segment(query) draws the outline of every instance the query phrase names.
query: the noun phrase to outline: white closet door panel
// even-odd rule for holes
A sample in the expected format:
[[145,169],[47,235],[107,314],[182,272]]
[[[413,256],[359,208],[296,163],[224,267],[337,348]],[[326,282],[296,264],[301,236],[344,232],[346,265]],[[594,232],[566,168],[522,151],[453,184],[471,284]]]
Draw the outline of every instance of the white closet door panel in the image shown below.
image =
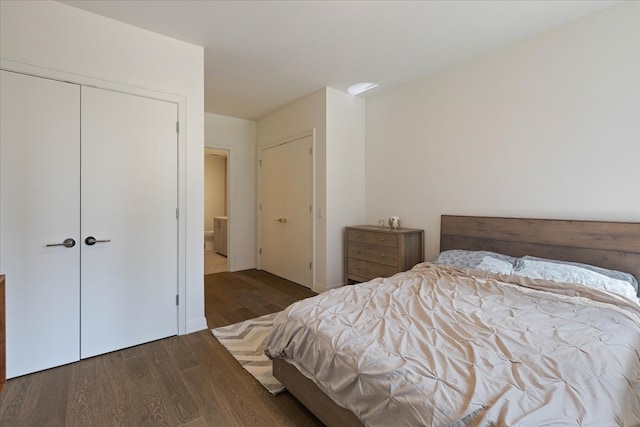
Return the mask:
[[282,229],[283,233],[283,241],[288,243],[282,246],[282,253],[284,268],[284,277],[292,281],[311,288],[312,284],[312,272],[310,263],[312,259],[312,213],[310,208],[312,203],[312,157],[310,152],[312,145],[312,136],[284,145],[283,158],[283,168],[285,176],[282,204],[283,215],[287,220]]
[[[79,317],[80,157],[80,88],[76,85],[30,76],[0,71],[0,271],[6,275],[6,319],[7,377],[13,377],[79,360]],[[61,243],[68,238],[75,239],[76,245],[70,248],[62,246],[46,247],[47,244]]]
[[[93,88],[82,87],[82,193],[81,330],[81,354],[83,358],[177,334],[177,222],[176,218],[177,196],[177,106],[171,103]],[[89,237],[108,241],[89,246],[84,241]]]
[[282,156],[283,146],[277,146],[263,150],[261,160],[261,193],[262,197],[261,206],[261,269],[284,278],[283,264],[281,251],[284,244],[282,230],[284,223],[280,221],[283,217],[282,206],[284,177],[282,167]]
[[262,197],[261,242],[262,249],[261,260],[262,269],[307,287],[311,288],[313,275],[311,270],[313,236],[311,211],[313,187],[313,170],[311,151],[313,137],[309,136],[295,141],[262,150],[261,192]]

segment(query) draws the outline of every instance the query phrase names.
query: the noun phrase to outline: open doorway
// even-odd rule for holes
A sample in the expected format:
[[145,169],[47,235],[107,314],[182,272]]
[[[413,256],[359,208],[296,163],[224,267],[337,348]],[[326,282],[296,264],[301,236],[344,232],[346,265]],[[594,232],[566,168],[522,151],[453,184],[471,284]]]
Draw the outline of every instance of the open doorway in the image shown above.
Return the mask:
[[228,241],[228,208],[227,199],[228,185],[227,181],[228,161],[229,150],[205,148],[204,163],[204,275],[228,271],[227,255]]

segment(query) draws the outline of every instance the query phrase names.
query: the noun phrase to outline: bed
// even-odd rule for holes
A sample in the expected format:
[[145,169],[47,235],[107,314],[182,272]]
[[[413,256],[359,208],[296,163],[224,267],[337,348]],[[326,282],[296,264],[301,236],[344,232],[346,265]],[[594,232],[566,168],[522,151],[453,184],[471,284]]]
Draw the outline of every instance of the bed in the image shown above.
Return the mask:
[[[549,425],[600,423],[598,425],[640,425],[640,304],[630,298],[602,290],[511,275],[424,263],[405,273],[317,296],[283,312],[267,340],[267,354],[274,359],[274,375],[297,398],[327,425]],[[441,220],[441,250],[485,250],[517,257],[529,256],[584,263],[627,272],[640,279],[640,223],[445,216]],[[304,316],[320,320],[305,326]],[[536,259],[522,265],[535,265]],[[334,293],[338,300],[327,300]]]

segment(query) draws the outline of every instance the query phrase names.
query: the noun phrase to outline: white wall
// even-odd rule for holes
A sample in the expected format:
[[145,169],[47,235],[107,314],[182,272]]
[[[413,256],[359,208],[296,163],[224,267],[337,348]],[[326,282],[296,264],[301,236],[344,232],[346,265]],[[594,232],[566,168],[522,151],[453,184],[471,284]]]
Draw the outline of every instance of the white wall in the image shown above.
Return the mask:
[[388,92],[367,99],[366,136],[366,213],[368,222],[374,224],[378,218],[400,215],[403,226],[425,228],[428,259],[438,252],[439,218],[441,214],[538,217],[547,218],[640,221],[640,2],[624,2],[603,11]]
[[203,48],[192,45],[80,10],[57,2],[41,1],[1,1],[0,6],[0,55],[4,67],[9,63],[20,69],[28,69],[34,73],[60,76],[74,81],[87,82],[106,87],[130,88],[163,97],[168,93],[181,101],[182,129],[180,137],[181,157],[185,159],[180,165],[180,202],[186,211],[180,222],[183,248],[180,261],[182,303],[180,309],[181,333],[189,332],[205,328],[203,278],[203,235],[201,225],[203,221],[203,113],[204,107]]
[[365,224],[365,102],[363,98],[353,96],[331,88],[327,88],[326,183],[326,276],[325,287],[330,288],[344,284],[344,244],[343,235],[345,226]]
[[204,231],[214,231],[213,217],[226,216],[226,200],[227,196],[226,192],[227,184],[226,175],[227,177],[226,157],[205,153],[204,166]]
[[205,146],[211,148],[217,148],[229,150],[229,156],[227,162],[229,183],[228,212],[228,262],[230,271],[237,271],[256,267],[256,122],[242,119],[206,113],[205,118]]

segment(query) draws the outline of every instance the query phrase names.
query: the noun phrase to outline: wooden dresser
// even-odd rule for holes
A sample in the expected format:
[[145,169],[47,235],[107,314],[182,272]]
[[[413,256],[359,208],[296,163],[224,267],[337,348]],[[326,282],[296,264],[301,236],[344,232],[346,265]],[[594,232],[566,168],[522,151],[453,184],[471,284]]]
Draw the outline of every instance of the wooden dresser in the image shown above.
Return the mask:
[[348,284],[367,281],[379,277],[388,277],[399,272],[409,270],[416,264],[424,260],[424,230],[401,228],[395,229],[375,226],[356,226],[345,228],[344,238],[345,242],[344,271],[344,282]]

